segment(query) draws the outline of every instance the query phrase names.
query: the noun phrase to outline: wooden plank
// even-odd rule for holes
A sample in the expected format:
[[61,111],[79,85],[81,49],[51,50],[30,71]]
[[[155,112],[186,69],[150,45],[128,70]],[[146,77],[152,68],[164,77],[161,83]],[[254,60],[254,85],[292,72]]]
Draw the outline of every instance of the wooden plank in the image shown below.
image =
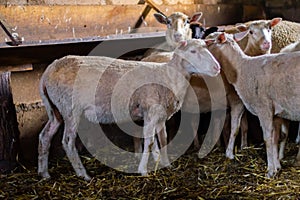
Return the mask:
[[15,107],[13,103],[13,99],[11,91],[10,82],[10,72],[0,73],[0,172],[5,172],[11,170],[15,167],[16,163],[16,158],[18,151],[19,132],[17,120]]
[[[68,38],[82,38],[94,36],[104,36],[121,32],[125,33],[131,30],[146,5],[120,5],[116,6],[110,5],[103,6],[91,5],[74,6],[68,5],[38,6],[8,6],[0,5],[0,13],[6,20],[26,41],[52,40],[54,39],[58,40]],[[190,15],[196,12],[203,11],[207,26],[226,24],[234,24],[242,20],[243,10],[241,5],[202,5],[204,4],[184,5],[162,5],[158,7],[162,12],[168,15],[175,11],[180,11]],[[143,31],[148,32],[160,30],[165,30],[165,26],[157,23],[152,14],[156,12],[152,9],[142,25]],[[5,40],[6,36],[4,32],[0,30],[0,42]]]
[[26,71],[30,71],[34,69],[33,68],[32,64],[21,64],[23,65],[7,66],[1,66],[0,69],[0,73],[5,72],[9,72],[7,71],[12,72]]
[[149,34],[141,33],[139,34],[132,34],[115,37],[104,38],[96,40],[77,40],[56,41],[41,43],[32,43],[26,44],[24,41],[23,45],[16,47],[12,47],[12,46],[0,48],[0,71],[2,66],[13,65],[21,65],[29,63],[35,64],[38,63],[49,63],[58,58],[68,55],[89,55],[97,46],[97,56],[118,56],[124,53],[128,53],[133,50],[144,49],[152,47],[157,44],[164,42],[165,38],[164,34],[160,34],[156,33],[153,37]]

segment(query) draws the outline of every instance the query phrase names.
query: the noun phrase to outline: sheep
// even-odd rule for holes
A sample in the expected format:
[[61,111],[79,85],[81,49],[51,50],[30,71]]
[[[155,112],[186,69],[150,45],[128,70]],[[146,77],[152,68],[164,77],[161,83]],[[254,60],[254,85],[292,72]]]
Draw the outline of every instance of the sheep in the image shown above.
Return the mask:
[[[176,34],[182,33],[182,38],[191,38],[192,32],[198,30],[199,30],[200,26],[198,22],[202,16],[202,12],[194,13],[190,20],[188,20],[188,16],[180,12],[176,12],[167,17],[160,13],[153,14],[158,22],[167,25],[166,36],[166,40],[169,48],[165,48],[164,46],[160,46],[164,51],[158,50],[160,51],[155,51],[150,54],[147,52],[142,60],[148,62],[157,62],[161,63],[164,62],[168,62],[172,57],[173,53],[174,52],[170,50],[177,44],[180,39],[176,39]],[[210,97],[208,90],[204,81],[201,77],[201,85],[196,84],[194,80],[196,79],[193,74],[192,83],[192,87],[198,88],[201,97],[205,96],[205,100]],[[200,148],[199,142],[197,137],[197,128],[198,124],[192,124],[194,132],[194,144],[196,149]],[[139,138],[134,138],[135,153],[141,151]],[[209,32],[217,31],[215,26],[205,31],[204,29],[198,34],[209,34]],[[199,104],[205,104],[205,108],[201,108],[204,106],[200,106],[202,111],[208,112],[206,107],[211,107],[211,103],[205,103],[203,101]],[[223,110],[225,108],[222,101],[220,104]],[[198,106],[197,102],[194,106]],[[202,94],[204,91],[206,95]],[[195,110],[194,108],[189,110]],[[194,28],[189,27],[193,26]]]
[[[278,25],[283,20],[280,18],[274,18],[271,20],[258,20],[251,23],[247,25],[243,24],[238,25],[237,28],[241,31],[248,31],[247,38],[247,43],[245,46],[244,53],[249,56],[257,56],[265,54],[271,54],[272,43],[271,39],[272,35],[272,31],[271,29]],[[247,119],[245,113],[243,113],[242,118],[237,121],[241,121],[241,148],[247,147],[247,134],[248,126]],[[227,148],[226,149],[226,157],[233,159],[234,157],[233,151],[234,147],[235,140],[238,133],[238,129],[232,130],[230,136]],[[285,135],[287,135],[287,124],[282,120],[278,119],[274,122],[278,123],[278,126],[282,124],[282,129],[278,129],[284,131]],[[286,143],[281,144],[280,152],[281,158],[283,157],[284,145]],[[243,39],[244,34],[238,39]],[[215,34],[218,35],[218,33]]]
[[288,54],[274,54],[251,57],[245,55],[239,46],[235,41],[232,36],[224,33],[219,33],[218,37],[214,40],[206,41],[211,52],[217,59],[221,65],[227,79],[234,87],[247,109],[253,114],[258,116],[263,132],[264,139],[266,146],[268,168],[267,177],[274,177],[281,168],[280,162],[278,156],[278,136],[274,132],[274,124],[273,119],[275,115],[286,119],[300,121],[300,89],[299,85],[300,77],[300,53],[296,52]]
[[274,28],[279,25],[282,20],[282,18],[274,18],[271,20],[257,20],[248,24],[248,27],[244,24],[239,25],[237,28],[241,31],[248,31],[249,33],[247,39],[247,45],[246,45],[244,50],[245,54],[249,55],[250,56],[254,56],[266,54],[270,54],[271,53],[272,45],[273,44],[271,40],[272,36],[272,28]]
[[[272,46],[271,53],[279,53],[281,49],[290,44],[300,40],[300,24],[298,23],[285,20],[282,20],[278,25],[274,26],[272,36]],[[226,33],[232,33],[230,34],[236,33],[240,31],[238,28],[238,24],[237,26],[228,28],[224,28]],[[247,42],[247,38],[245,38],[245,39],[239,42],[238,43],[242,49],[244,49]],[[247,27],[251,24],[257,22],[255,21],[250,21],[243,24]]]
[[[271,20],[260,20],[254,22],[248,26],[241,24],[237,28],[245,33],[238,35],[239,39],[241,39],[247,35],[247,45],[245,50],[246,54],[252,55],[252,56],[270,53],[271,45],[271,33],[270,29],[278,24],[281,20],[281,18],[275,18]],[[233,150],[236,136],[237,136],[240,125],[241,117],[244,111],[243,105],[239,98],[232,87],[224,80],[225,89],[227,94],[230,94],[227,97],[228,102],[228,106],[231,110],[231,126],[229,143],[228,143],[226,151],[226,157],[233,159],[234,157]],[[195,92],[198,98],[198,102],[189,102],[187,106],[191,107],[199,105],[202,113],[213,111],[222,110],[226,109],[227,107],[223,102],[217,102],[217,106],[215,106],[215,110],[211,110],[211,106],[210,99],[212,91],[208,91],[206,84],[202,77],[193,75],[191,81],[191,85]],[[159,52],[161,53],[151,55],[143,59],[143,61],[160,62],[167,62],[173,53],[170,52]],[[242,119],[241,129],[242,135],[242,139],[241,148],[247,146],[247,128],[248,130],[246,115]],[[193,123],[194,145],[196,149],[200,149],[200,146],[197,135],[197,130],[198,124]],[[214,88],[216,89],[215,93],[221,93],[222,88]],[[218,119],[214,119],[214,124],[219,124]],[[212,35],[208,37],[214,37],[214,33]],[[184,101],[188,103],[188,100]]]
[[196,22],[194,22],[190,24],[190,28],[192,31],[192,38],[199,39],[204,39],[210,34],[214,32],[218,31],[218,27],[211,27],[207,28],[202,25],[203,24]]
[[187,40],[192,38],[192,31],[190,28],[190,23],[196,22],[199,21],[202,16],[202,12],[199,12],[195,13],[189,20],[189,17],[183,13],[179,12],[174,12],[168,17],[160,13],[155,13],[154,16],[159,23],[167,25],[166,36],[166,43],[163,47],[159,47],[161,48],[165,51],[173,51],[182,40]]
[[192,39],[192,31],[190,28],[190,23],[199,21],[202,16],[202,12],[196,12],[189,20],[189,17],[183,13],[179,12],[174,12],[168,17],[167,17],[161,13],[155,13],[154,16],[159,23],[167,25],[166,36],[166,42],[153,49],[148,50],[144,55],[142,61],[149,62],[168,62],[172,57],[172,53],[167,52],[173,52],[174,50],[180,42],[180,41],[185,40]]
[[[132,61],[127,61],[105,57],[81,56],[67,56],[53,62],[48,67],[43,74],[40,83],[40,93],[48,115],[49,119],[39,136],[38,174],[45,178],[50,178],[48,170],[48,159],[50,143],[51,139],[61,124],[64,123],[64,130],[62,142],[65,151],[78,177],[82,177],[86,180],[90,180],[90,176],[87,173],[78,155],[75,145],[76,131],[78,127],[80,117],[83,113],[86,119],[94,123],[107,124],[130,121],[131,119],[144,121],[144,127],[143,131],[144,139],[144,149],[140,163],[137,171],[143,175],[147,175],[147,165],[149,154],[151,150],[155,161],[159,161],[160,152],[156,143],[155,135],[157,132],[161,147],[165,147],[166,143],[165,121],[181,108],[188,85],[188,81],[192,73],[198,73],[205,74],[209,76],[217,76],[220,72],[220,67],[218,63],[207,49],[204,41],[200,40],[189,40],[184,42],[176,49],[172,60],[167,63],[156,63]],[[146,84],[137,89],[127,105],[125,99],[118,93],[115,99],[115,105],[125,108],[125,109],[120,108],[117,113],[118,119],[115,119],[112,111],[114,108],[111,104],[113,91],[118,81],[125,75],[132,73],[134,78],[141,80],[145,80],[145,75],[141,72],[148,72],[146,76],[151,83],[163,74],[163,82],[172,89],[172,92],[159,84]],[[166,152],[166,148],[162,148],[160,161],[163,166],[167,166],[170,164]],[[121,84],[121,92],[128,93],[130,89],[131,80],[129,85]],[[138,76],[134,73],[138,70],[144,70],[139,72]],[[130,116],[126,112],[128,104]],[[80,78],[76,77],[80,72]],[[95,88],[91,87],[95,84]]]
[[[290,44],[286,46],[280,50],[280,53],[287,53],[291,52],[300,51],[300,41],[296,41],[296,42]],[[298,132],[296,140],[296,143],[299,143],[300,141],[300,123],[299,125]]]

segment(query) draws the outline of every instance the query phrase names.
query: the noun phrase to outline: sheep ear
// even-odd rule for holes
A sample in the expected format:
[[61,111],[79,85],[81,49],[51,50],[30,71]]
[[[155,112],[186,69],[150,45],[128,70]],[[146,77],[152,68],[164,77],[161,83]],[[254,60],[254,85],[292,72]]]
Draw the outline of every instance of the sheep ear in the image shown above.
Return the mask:
[[249,27],[244,24],[240,24],[235,27],[241,32],[244,32],[250,29],[249,28]]
[[270,28],[275,26],[280,22],[282,21],[282,18],[273,18],[269,23]]
[[221,44],[226,42],[227,40],[226,35],[225,37],[225,33],[221,33],[217,38],[218,43],[222,43]]
[[198,22],[201,18],[203,14],[202,12],[198,12],[196,13],[191,17],[190,22]]
[[204,40],[207,46],[209,46],[215,42],[215,40],[213,39],[207,39],[205,40]]
[[236,42],[240,41],[244,38],[249,34],[249,30],[247,31],[246,31],[238,33],[233,34],[233,37]]
[[164,24],[169,24],[169,20],[166,16],[161,13],[155,13],[154,16],[159,23]]

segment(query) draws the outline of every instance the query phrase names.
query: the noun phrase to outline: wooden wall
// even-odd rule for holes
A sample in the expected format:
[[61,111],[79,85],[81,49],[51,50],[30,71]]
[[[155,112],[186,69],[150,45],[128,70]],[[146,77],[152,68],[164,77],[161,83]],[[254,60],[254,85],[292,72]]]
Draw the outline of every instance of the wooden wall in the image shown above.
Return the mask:
[[[103,6],[99,5],[82,5],[78,6],[70,5],[59,5],[11,6],[0,5],[0,13],[9,25],[16,30],[25,40],[30,41],[49,40],[69,38],[77,38],[95,36],[105,36],[111,34],[116,34],[125,33],[132,29],[145,7],[145,5],[107,5]],[[243,6],[239,5],[227,5],[223,4],[219,5],[191,4],[181,5],[178,4],[174,5],[163,5],[158,7],[167,15],[175,11],[181,11],[191,16],[193,13],[201,11],[204,13],[203,19],[205,19],[207,26],[226,24],[231,24],[240,22],[243,17]],[[160,30],[165,30],[165,26],[157,23],[153,16],[154,13],[153,8],[145,19],[141,27],[145,31],[150,32]],[[7,38],[3,31],[0,31],[0,42]]]

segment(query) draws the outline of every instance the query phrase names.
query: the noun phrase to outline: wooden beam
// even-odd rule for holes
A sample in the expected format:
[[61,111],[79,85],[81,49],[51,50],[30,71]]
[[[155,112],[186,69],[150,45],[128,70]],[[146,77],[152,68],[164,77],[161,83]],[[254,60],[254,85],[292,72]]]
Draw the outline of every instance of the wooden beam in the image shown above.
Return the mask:
[[0,171],[1,173],[9,171],[13,169],[16,165],[16,159],[18,151],[19,138],[19,134],[18,124],[17,120],[15,107],[13,103],[13,99],[11,91],[10,82],[10,72],[0,73]]
[[[116,6],[110,5],[101,6],[93,5],[80,6],[62,5],[40,6],[8,6],[0,5],[0,14],[15,28],[25,41],[54,40],[59,40],[69,38],[80,38],[111,35],[117,33],[128,33],[133,28],[146,5],[120,5]],[[240,21],[243,15],[243,10],[241,5],[213,5],[195,4],[181,5],[161,5],[158,9],[166,15],[170,15],[172,12],[179,11],[183,12],[191,16],[193,13],[201,11],[204,13],[203,19],[205,19],[207,26],[226,24],[234,24]],[[165,26],[158,23],[153,16],[156,11],[152,9],[144,20],[147,23],[143,23],[140,31],[148,32],[160,30],[165,30]],[[0,31],[0,43],[5,41],[7,37],[6,33]]]
[[22,64],[22,65],[6,66],[1,66],[0,69],[0,73],[5,72],[9,72],[7,71],[12,72],[26,71],[30,71],[34,69],[33,68],[32,64]]

